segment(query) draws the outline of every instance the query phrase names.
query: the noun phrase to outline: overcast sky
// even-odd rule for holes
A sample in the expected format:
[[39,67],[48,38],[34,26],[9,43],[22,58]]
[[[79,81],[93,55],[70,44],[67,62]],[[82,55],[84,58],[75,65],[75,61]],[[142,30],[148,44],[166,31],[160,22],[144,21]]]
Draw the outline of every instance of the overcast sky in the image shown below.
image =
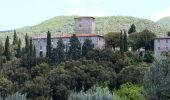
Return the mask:
[[0,0],[0,13],[1,11],[0,18],[0,30],[5,30],[19,28],[25,26],[30,26],[35,25],[43,21],[53,17],[55,16],[66,15],[70,15],[91,16],[104,16],[121,15],[130,16],[148,19],[155,21],[156,21],[161,18],[166,16],[170,16],[170,0]]

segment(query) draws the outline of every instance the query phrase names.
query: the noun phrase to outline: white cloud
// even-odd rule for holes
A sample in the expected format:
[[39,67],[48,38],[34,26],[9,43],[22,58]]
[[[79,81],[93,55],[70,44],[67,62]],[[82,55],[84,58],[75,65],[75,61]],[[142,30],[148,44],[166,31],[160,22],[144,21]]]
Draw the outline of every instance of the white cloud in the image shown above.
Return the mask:
[[170,16],[170,7],[167,8],[161,11],[154,14],[153,15],[150,19],[154,20],[155,21],[156,21],[164,17]]

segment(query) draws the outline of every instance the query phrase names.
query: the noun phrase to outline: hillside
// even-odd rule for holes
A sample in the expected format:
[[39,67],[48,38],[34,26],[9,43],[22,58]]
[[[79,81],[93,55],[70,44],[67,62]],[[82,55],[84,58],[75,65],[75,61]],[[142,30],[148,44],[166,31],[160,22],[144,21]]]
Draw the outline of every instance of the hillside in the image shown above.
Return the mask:
[[[156,23],[152,21],[146,19],[142,19],[133,17],[125,16],[110,16],[108,17],[96,17],[95,21],[96,25],[96,34],[105,34],[111,31],[121,31],[119,30],[124,29],[128,30],[131,24],[133,23],[136,25],[137,31],[141,31],[147,28],[148,29],[154,32],[159,35],[160,34],[164,33],[166,30]],[[33,26],[28,26],[21,28],[17,29],[17,30],[22,38],[26,32],[27,33],[31,36],[40,35],[49,30],[54,34],[55,33],[59,34],[64,33],[74,33],[74,17],[76,16],[58,16],[53,18],[52,18],[45,21],[37,25]],[[5,38],[7,34],[8,35],[10,36],[12,35],[11,33],[13,32],[10,32],[6,33],[0,33],[0,37]]]
[[166,17],[165,17],[157,21],[157,23],[161,25],[162,27],[166,27],[169,32],[170,30],[170,16]]

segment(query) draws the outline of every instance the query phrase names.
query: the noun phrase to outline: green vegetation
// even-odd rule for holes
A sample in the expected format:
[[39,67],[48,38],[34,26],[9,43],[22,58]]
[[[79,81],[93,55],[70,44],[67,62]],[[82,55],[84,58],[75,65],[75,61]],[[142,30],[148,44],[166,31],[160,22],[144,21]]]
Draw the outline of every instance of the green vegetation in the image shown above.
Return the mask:
[[[0,66],[0,76],[0,97],[6,100],[11,99],[15,99],[26,100],[26,99],[37,100],[96,100],[143,100],[147,99],[152,100],[164,100],[169,99],[169,85],[170,81],[169,66],[170,61],[169,58],[169,53],[165,52],[159,60],[155,60],[155,58],[153,55],[153,40],[156,35],[151,30],[145,30],[132,33],[127,35],[125,30],[120,32],[110,32],[105,35],[106,47],[102,49],[94,48],[91,40],[87,40],[83,43],[82,48],[79,40],[75,33],[73,34],[70,40],[69,48],[64,49],[65,46],[61,37],[56,44],[58,44],[56,48],[52,48],[51,34],[49,30],[47,33],[47,54],[36,58],[36,52],[35,47],[32,42],[33,40],[26,33],[25,38],[25,45],[21,47],[21,39],[17,36],[20,36],[18,32],[14,31],[14,36],[17,37],[17,43],[13,44],[12,40],[16,39],[7,37],[5,43],[0,43]],[[132,47],[133,51],[128,51],[128,47]],[[145,53],[140,51],[141,48],[145,49]]]
[[76,60],[80,59],[81,55],[81,46],[80,41],[79,41],[77,36],[75,35],[77,34],[73,34],[73,35],[70,40],[70,47],[68,53],[69,58],[75,60]]

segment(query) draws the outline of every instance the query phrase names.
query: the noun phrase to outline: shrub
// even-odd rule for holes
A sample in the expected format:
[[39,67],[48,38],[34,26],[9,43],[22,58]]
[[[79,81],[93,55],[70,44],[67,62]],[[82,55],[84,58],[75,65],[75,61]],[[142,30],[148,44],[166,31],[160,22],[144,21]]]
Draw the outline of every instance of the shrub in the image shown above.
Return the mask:
[[16,92],[16,93],[12,95],[7,97],[7,98],[4,99],[6,100],[27,100],[26,95],[27,94],[22,94],[18,92]]
[[128,83],[121,85],[121,88],[118,90],[113,92],[117,95],[117,99],[118,98],[121,100],[145,100],[144,95],[142,93],[142,87],[138,86],[139,85],[135,85]]
[[85,92],[81,91],[79,93],[75,92],[71,92],[68,98],[68,100],[114,100],[113,96],[110,92],[108,88],[94,87]]
[[163,57],[159,59],[158,59],[153,62],[152,66],[149,71],[145,74],[144,79],[144,92],[147,99],[152,100],[165,100],[170,99],[170,94],[169,96],[170,90],[170,85],[169,87],[170,81],[170,62],[169,58]]

